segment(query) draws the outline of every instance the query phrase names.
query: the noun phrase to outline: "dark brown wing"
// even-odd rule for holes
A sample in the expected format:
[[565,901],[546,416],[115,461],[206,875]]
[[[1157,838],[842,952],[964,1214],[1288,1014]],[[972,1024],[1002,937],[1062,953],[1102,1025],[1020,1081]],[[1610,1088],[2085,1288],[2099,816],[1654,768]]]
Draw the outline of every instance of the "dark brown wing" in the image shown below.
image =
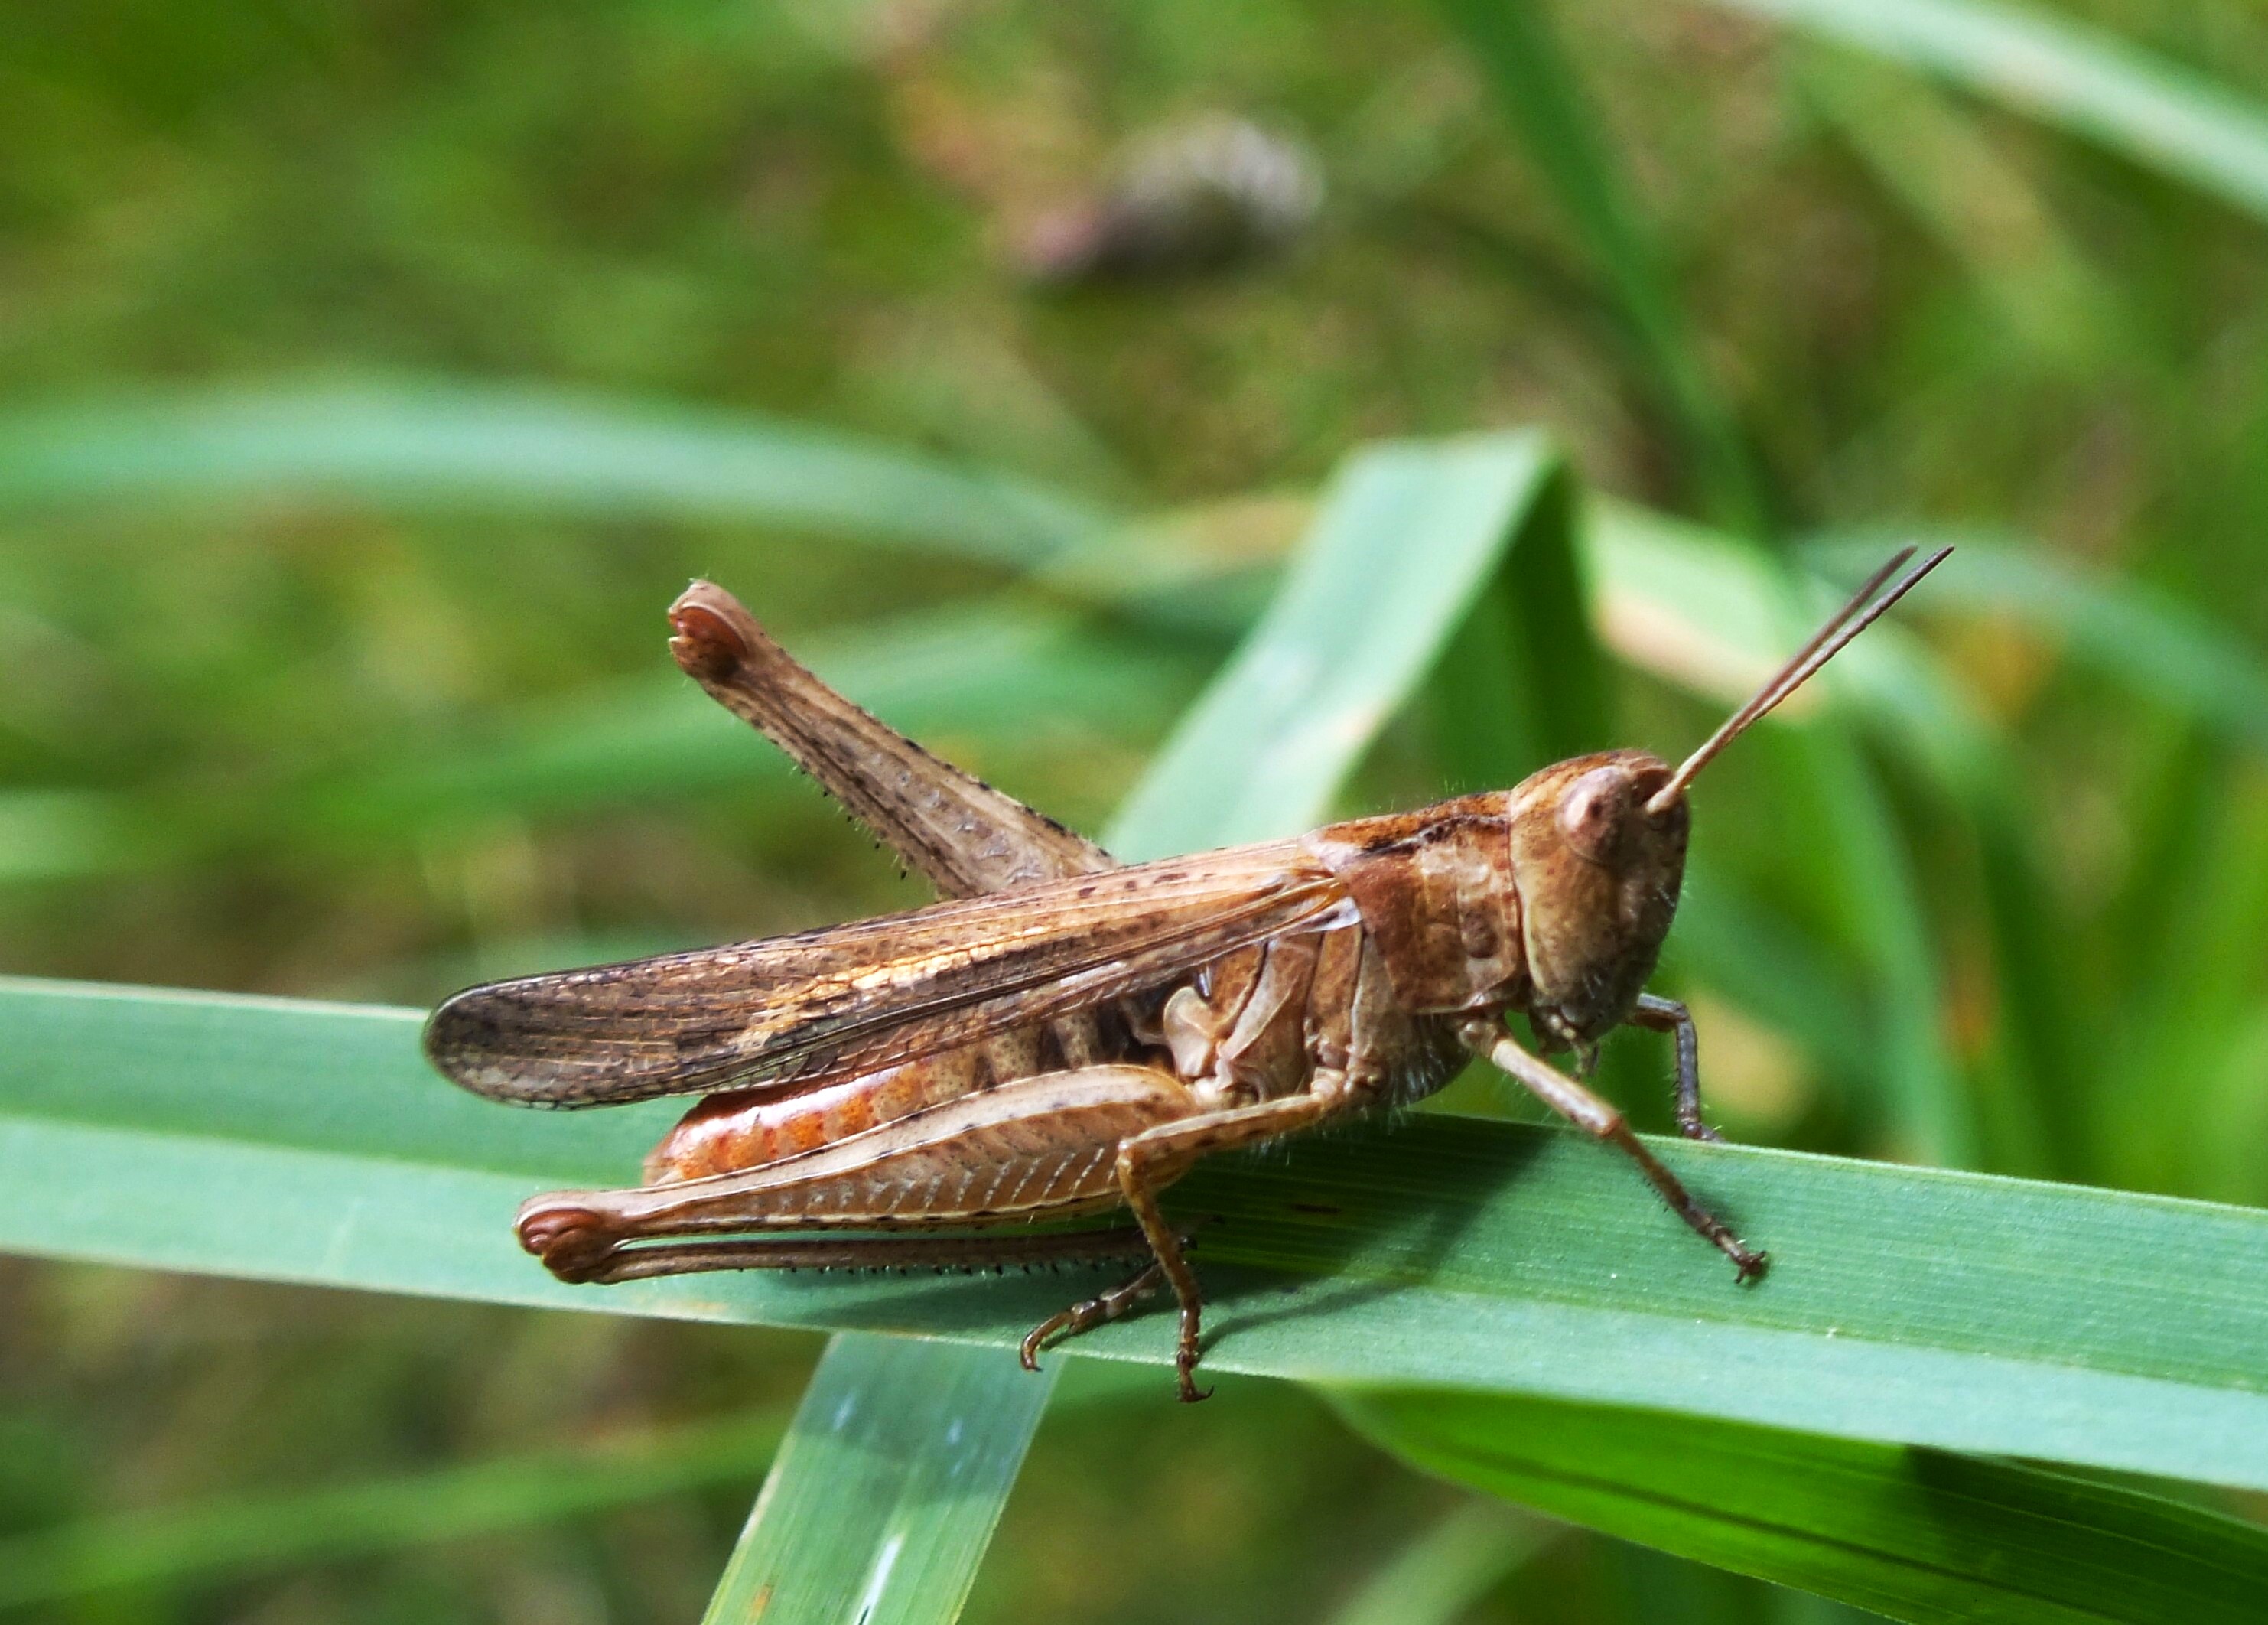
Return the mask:
[[819,1086],[1161,983],[1242,945],[1285,932],[1353,922],[1352,905],[1342,884],[1293,842],[1277,842],[1077,876],[814,932],[473,988],[442,1004],[426,1027],[426,1052],[443,1073],[478,1094],[541,1106],[581,1106],[770,1082],[797,1089]]

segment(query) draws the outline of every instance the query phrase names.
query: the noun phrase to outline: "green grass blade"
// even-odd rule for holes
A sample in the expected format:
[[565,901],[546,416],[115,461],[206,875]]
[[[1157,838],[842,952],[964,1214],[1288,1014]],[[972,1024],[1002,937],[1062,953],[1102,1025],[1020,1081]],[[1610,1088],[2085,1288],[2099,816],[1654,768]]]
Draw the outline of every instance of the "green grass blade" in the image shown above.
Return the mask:
[[[1356,455],[1333,477],[1307,541],[1269,609],[1220,677],[1191,710],[1127,807],[1121,821],[1145,838],[1113,842],[1113,850],[1153,855],[1280,836],[1319,823],[1336,787],[1386,720],[1411,694],[1471,611],[1556,469],[1556,456],[1540,436],[1521,434],[1372,447]],[[1223,772],[1234,774],[1233,791],[1193,796],[1193,787],[1216,785]]]
[[1047,1376],[1031,1377],[990,1350],[854,1333],[833,1339],[803,1397],[775,1466],[703,1619],[707,1625],[770,1620],[841,1620],[876,1625],[956,1618],[1053,1386]]
[[[784,757],[752,742],[747,729],[674,671],[526,708],[468,738],[443,742],[402,741],[309,779],[290,792],[299,837],[400,839],[433,820],[496,812],[547,817],[597,806],[728,791],[739,797],[812,796]],[[1175,702],[1196,691],[1197,673],[1189,654],[1152,641],[1126,638],[1035,603],[954,608],[862,626],[799,648],[799,655],[843,692],[916,736],[949,735],[993,748],[1054,727],[1075,726],[1138,745],[1164,731]]]
[[2268,118],[2254,102],[2114,38],[2047,13],[1971,0],[1715,0],[1720,6],[1815,33],[1931,73],[2187,181],[2255,216],[2268,217]]
[[1593,634],[1590,595],[1576,520],[1577,500],[1572,479],[1557,472],[1528,502],[1520,529],[1516,570],[1499,570],[1476,600],[1462,630],[1438,666],[1428,693],[1445,783],[1458,792],[1508,787],[1543,764],[1614,744],[1604,659]]
[[0,1610],[24,1607],[113,1587],[159,1587],[282,1571],[311,1562],[369,1556],[428,1542],[467,1538],[565,1518],[718,1483],[759,1480],[784,1432],[784,1418],[776,1412],[705,1420],[696,1424],[415,1474],[89,1520],[0,1540]]
[[73,878],[110,872],[145,862],[159,846],[120,797],[92,790],[56,788],[0,790],[0,886]]
[[1381,1567],[1329,1618],[1329,1625],[1454,1625],[1507,1577],[1549,1547],[1563,1531],[1551,1524],[1484,1501],[1469,1501],[1437,1520]]
[[2058,641],[2066,657],[2116,682],[2133,694],[2194,718],[2232,742],[2257,750],[2268,748],[2268,664],[2243,643],[2172,596],[2141,583],[2096,577],[2043,550],[2001,536],[1956,529],[1902,528],[1838,531],[1807,541],[1806,557],[1844,568],[1905,543],[1959,545],[1959,566],[1932,584],[1940,606],[2007,618]]
[[1460,34],[1612,291],[1648,371],[1649,382],[1685,441],[1703,506],[1715,521],[1750,535],[1764,535],[1766,517],[1736,421],[1700,356],[1683,309],[1603,138],[1604,122],[1588,101],[1545,16],[1543,0],[1441,0],[1441,8]]
[[[2166,1097],[2151,1096],[2144,1125],[2094,1123],[2094,1098],[2139,1056],[2201,1079],[2216,1063],[2196,1051],[2180,1066],[2167,1043],[2216,1045],[2220,1025],[2195,1009],[2177,1012],[2161,1027],[2132,1007],[2112,1022],[2069,993],[2081,979],[2073,963],[2068,912],[2040,873],[2036,833],[2042,817],[2007,755],[1973,738],[1946,749],[1946,697],[1928,695],[1920,669],[1881,658],[1861,671],[1869,708],[1900,723],[1911,759],[1935,764],[1937,779],[1974,823],[1983,851],[1984,899],[1992,922],[1999,1003],[2014,1078],[2002,1115],[2018,1119],[2002,1140],[2029,1138],[2039,1150],[2029,1161],[2004,1156],[1998,1164],[2026,1171],[2087,1172],[2154,1185],[2178,1176],[2161,1141],[2197,1139],[2198,1130]],[[2049,553],[1990,535],[1890,529],[1841,532],[1807,543],[1805,557],[1849,571],[1900,542],[1956,542],[1962,551],[1931,583],[1931,611],[1979,614],[2027,631],[2080,666],[2146,703],[2186,719],[2213,748],[2256,752],[2268,742],[2268,669],[2250,649],[2196,612],[2143,584],[2092,576]],[[2242,890],[2196,825],[2196,811],[2227,798],[2208,775],[2179,792],[2188,805],[2157,838],[2145,839],[2112,941],[2122,976],[2159,990],[2194,987],[2194,980],[2168,971],[2169,906],[2200,864],[2210,865],[2201,890],[2219,905]],[[2249,965],[2241,934],[2222,943],[2232,965]]]
[[993,565],[1026,568],[1096,536],[1111,522],[1108,513],[1033,483],[924,456],[877,442],[748,414],[644,405],[563,389],[431,381],[270,386],[18,410],[0,418],[0,513],[101,502],[325,496],[399,505],[787,525],[946,550]]
[[[1176,1188],[1178,1210],[1225,1216],[1204,1237],[1218,1369],[1320,1380],[1447,1385],[1659,1408],[1836,1435],[2268,1488],[2268,1212],[1774,1151],[1661,1143],[1662,1156],[1774,1254],[1772,1274],[1745,1291],[1616,1159],[1573,1135],[1472,1119],[1422,1117],[1291,1148],[1277,1159],[1197,1170]],[[12,980],[0,998],[0,1246],[28,1253],[442,1296],[733,1322],[902,1332],[1009,1348],[1075,1279],[696,1276],[597,1290],[554,1282],[516,1249],[509,1221],[527,1191],[617,1179],[675,1113],[667,1102],[598,1113],[519,1113],[449,1089],[423,1066],[416,1012]],[[1165,1363],[1170,1328],[1147,1317],[1089,1333],[1082,1351]]]
[[1815,46],[1791,53],[1790,68],[1805,100],[1830,123],[1884,187],[1964,270],[2005,331],[2043,365],[2084,376],[2131,343],[2118,295],[2062,227],[2043,192],[1972,114],[1933,85],[1878,57],[1834,47]]
[[1925,1625],[2023,1621],[2026,1625],[2255,1621],[2268,1588],[2268,1529],[2150,1496],[2014,1464],[1646,1412],[1475,1395],[1409,1392],[1343,1395],[1341,1411],[1366,1437],[1433,1473],[1623,1538]]
[[[1293,832],[1310,825],[1381,725],[1406,699],[1519,539],[1528,508],[1553,473],[1553,459],[1537,438],[1500,437],[1447,444],[1383,447],[1359,453],[1335,482],[1292,569],[1260,623],[1184,720],[1103,838],[1113,852],[1136,859]],[[1036,1378],[989,1352],[854,1335],[830,1343],[777,1470],[767,1485],[709,1614],[715,1625],[756,1616],[951,1621],[957,1614],[1054,1383],[1053,1364]],[[1565,501],[1557,550],[1565,568]]]
[[[320,850],[412,845],[435,828],[499,815],[554,820],[600,808],[730,793],[740,806],[813,802],[786,757],[752,742],[747,729],[674,672],[613,683],[531,705],[448,737],[430,726],[416,735],[352,743],[350,757],[287,777],[259,794],[194,795],[156,786],[136,799],[91,792],[0,792],[0,886],[202,861],[248,845]],[[1057,730],[1075,730],[1137,750],[1164,733],[1176,705],[1198,689],[1197,656],[1169,643],[1123,635],[1040,604],[1000,602],[903,617],[815,640],[799,653],[842,691],[918,736],[949,736],[983,758],[1027,748]]]

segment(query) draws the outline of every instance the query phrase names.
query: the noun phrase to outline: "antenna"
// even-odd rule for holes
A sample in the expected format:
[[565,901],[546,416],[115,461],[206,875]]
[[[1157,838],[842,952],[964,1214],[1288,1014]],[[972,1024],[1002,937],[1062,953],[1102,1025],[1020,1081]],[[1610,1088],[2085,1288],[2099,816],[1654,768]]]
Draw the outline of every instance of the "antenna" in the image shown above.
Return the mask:
[[1676,769],[1665,786],[1645,803],[1649,816],[1666,812],[1694,777],[1735,737],[1777,706],[1948,557],[1954,548],[1943,547],[1913,568],[1877,598],[1876,592],[1917,550],[1910,545],[1893,556],[1746,702]]

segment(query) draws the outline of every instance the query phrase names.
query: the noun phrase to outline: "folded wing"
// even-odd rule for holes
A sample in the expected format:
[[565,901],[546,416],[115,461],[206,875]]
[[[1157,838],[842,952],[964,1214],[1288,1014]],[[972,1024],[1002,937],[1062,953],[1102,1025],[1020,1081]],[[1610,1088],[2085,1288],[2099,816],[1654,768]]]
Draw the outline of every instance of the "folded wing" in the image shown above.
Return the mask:
[[460,993],[437,1009],[425,1031],[426,1052],[442,1072],[474,1092],[524,1104],[568,1108],[773,1082],[784,1091],[816,1087],[1166,982],[1237,948],[1274,934],[1354,923],[1353,905],[1337,880],[1292,843],[1280,842],[1085,875],[805,934],[494,984]]

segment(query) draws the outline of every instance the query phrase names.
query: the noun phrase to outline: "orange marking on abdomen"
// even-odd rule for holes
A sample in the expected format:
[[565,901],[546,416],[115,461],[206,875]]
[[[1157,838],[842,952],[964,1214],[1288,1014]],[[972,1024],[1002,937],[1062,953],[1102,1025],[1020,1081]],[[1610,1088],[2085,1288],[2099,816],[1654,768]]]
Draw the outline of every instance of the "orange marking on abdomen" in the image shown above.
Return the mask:
[[824,1142],[830,1143],[865,1131],[880,1122],[875,1108],[875,1090],[849,1092],[832,1103],[824,1118]]
[[846,1139],[966,1094],[993,1080],[993,1069],[965,1049],[894,1067],[827,1087],[784,1097],[770,1097],[762,1089],[727,1091],[704,1097],[666,1134],[644,1162],[646,1185],[674,1183],[765,1165]]

